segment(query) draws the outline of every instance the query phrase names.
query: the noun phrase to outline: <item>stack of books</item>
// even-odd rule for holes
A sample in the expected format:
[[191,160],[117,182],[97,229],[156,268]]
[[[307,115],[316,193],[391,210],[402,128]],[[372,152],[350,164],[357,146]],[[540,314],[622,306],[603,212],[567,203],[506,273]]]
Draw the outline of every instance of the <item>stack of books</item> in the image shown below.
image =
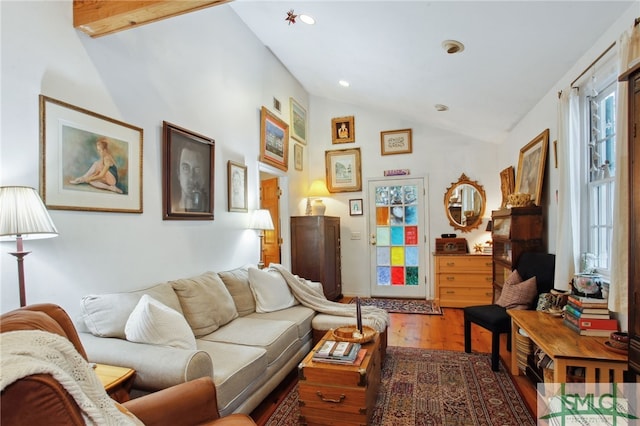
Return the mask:
[[565,309],[564,324],[581,335],[590,336],[594,336],[609,337],[611,333],[618,330],[618,320],[612,319],[608,307],[607,299],[600,299],[569,295]]
[[356,343],[340,341],[327,340],[313,355],[312,360],[315,362],[322,362],[338,364],[353,365],[360,365],[366,353],[366,349],[362,347],[360,343]]

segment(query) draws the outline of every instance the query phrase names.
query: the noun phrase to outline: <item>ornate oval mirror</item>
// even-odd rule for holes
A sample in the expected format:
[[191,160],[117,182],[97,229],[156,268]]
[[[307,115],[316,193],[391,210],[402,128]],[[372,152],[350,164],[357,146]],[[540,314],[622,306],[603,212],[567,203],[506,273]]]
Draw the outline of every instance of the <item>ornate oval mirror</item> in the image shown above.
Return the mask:
[[444,205],[447,216],[452,227],[463,232],[469,232],[473,229],[478,228],[482,222],[485,209],[486,195],[482,186],[477,183],[477,181],[472,181],[463,173],[457,182],[454,182],[447,190],[444,197]]

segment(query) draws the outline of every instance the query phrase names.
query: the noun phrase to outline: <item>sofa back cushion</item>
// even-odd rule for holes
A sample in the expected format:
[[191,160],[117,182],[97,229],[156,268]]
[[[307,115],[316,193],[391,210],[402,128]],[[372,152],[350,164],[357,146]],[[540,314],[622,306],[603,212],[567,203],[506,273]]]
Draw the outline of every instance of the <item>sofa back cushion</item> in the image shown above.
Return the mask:
[[179,299],[183,314],[197,338],[209,334],[239,316],[234,301],[226,287],[218,275],[214,272],[207,272],[198,276],[172,281],[170,282]]
[[113,293],[84,296],[81,301],[82,318],[89,331],[94,335],[102,337],[114,337],[125,339],[125,326],[128,319],[141,297],[146,294],[182,314],[181,305],[175,292],[169,283],[161,283],[149,288],[132,292]]
[[218,274],[227,288],[233,299],[239,316],[245,316],[255,312],[256,306],[254,297],[250,287],[248,271],[249,265],[228,271],[220,272]]

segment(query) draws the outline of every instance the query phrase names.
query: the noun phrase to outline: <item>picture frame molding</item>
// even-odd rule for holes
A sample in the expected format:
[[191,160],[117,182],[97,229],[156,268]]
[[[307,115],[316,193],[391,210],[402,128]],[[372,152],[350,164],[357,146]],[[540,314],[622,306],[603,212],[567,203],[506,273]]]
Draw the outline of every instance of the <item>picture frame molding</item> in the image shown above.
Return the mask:
[[[121,213],[143,213],[143,129],[72,104],[40,94],[39,100],[40,148],[40,195],[48,209]],[[116,166],[118,171],[126,170],[126,174],[121,174],[115,178],[119,182],[114,186],[124,193],[119,193],[114,190],[101,189],[89,184],[77,187],[70,182],[72,177],[78,178],[91,167],[92,163],[89,157],[95,158],[97,153],[95,143],[104,136],[108,139],[113,150],[110,154],[117,160],[124,161],[125,165]],[[66,158],[67,153],[74,154],[74,157],[85,157],[88,161],[81,167]],[[91,142],[82,139],[92,138]]]
[[[290,133],[292,138],[304,145],[308,144],[307,143],[307,131],[308,127],[307,120],[307,112],[305,108],[297,101],[292,97],[290,97],[290,127],[291,131]],[[302,135],[298,130],[301,125],[302,127]]]
[[[336,144],[351,143],[355,142],[355,120],[354,116],[346,116],[342,117],[332,118],[331,130],[332,134],[332,144]],[[347,137],[340,137],[340,133],[339,129],[344,122],[348,131]]]
[[[385,155],[408,154],[412,153],[412,129],[408,128],[409,129],[404,129],[384,131],[380,132],[381,151],[381,155]],[[393,144],[400,144],[400,147],[394,147]],[[401,140],[395,140],[399,138],[404,138]],[[393,135],[397,135],[395,139]]]
[[[260,117],[261,128],[260,135],[260,161],[275,167],[283,171],[288,171],[289,128],[289,125],[262,105]],[[279,136],[272,133],[274,129],[282,132],[281,138],[282,140],[282,152],[278,153],[278,147],[269,147],[270,142],[273,144],[269,135]]]
[[[215,188],[214,184],[215,170],[215,140],[163,120],[163,166],[162,170],[163,176],[163,220],[214,220],[214,210]],[[203,184],[208,186],[202,191],[205,199],[200,198],[199,201],[203,203],[203,211],[178,211],[173,207],[178,189],[181,193],[178,175],[180,170],[175,170],[179,167],[180,158],[174,158],[174,153],[178,148],[174,146],[174,142],[177,146],[182,145],[182,150],[188,143],[195,150],[207,156],[209,160],[204,163],[208,165],[208,176],[205,176]],[[173,139],[183,139],[182,142]],[[199,145],[206,145],[206,149]]]
[[501,204],[501,208],[506,207],[508,202],[508,196],[515,191],[515,172],[513,166],[509,166],[500,172],[501,189],[502,199]]
[[[233,161],[229,160],[227,164],[227,188],[228,212],[248,212],[248,195],[247,172],[247,166]],[[241,206],[238,206],[239,203],[234,198],[234,184],[235,186],[234,176],[236,172],[241,173],[242,177],[242,183],[241,181],[242,189],[243,201]]]
[[303,169],[304,149],[304,147],[303,146],[295,142],[294,147],[294,166],[295,170],[300,171],[304,170]]
[[[332,193],[341,192],[357,192],[362,190],[361,161],[361,157],[360,148],[350,148],[352,149],[331,150],[325,151],[325,160],[326,182],[328,191]],[[336,166],[340,163],[344,169],[345,164],[352,167],[352,170],[341,177],[337,176]]]
[[[538,206],[540,206],[542,195],[542,191],[547,155],[549,140],[549,129],[547,128],[528,143],[520,150],[515,188],[515,193],[525,192],[531,194],[531,200]],[[523,187],[526,177],[528,178],[525,186]],[[530,164],[532,160],[535,164]]]
[[363,211],[363,199],[349,199],[349,212],[350,216],[360,216],[364,214]]

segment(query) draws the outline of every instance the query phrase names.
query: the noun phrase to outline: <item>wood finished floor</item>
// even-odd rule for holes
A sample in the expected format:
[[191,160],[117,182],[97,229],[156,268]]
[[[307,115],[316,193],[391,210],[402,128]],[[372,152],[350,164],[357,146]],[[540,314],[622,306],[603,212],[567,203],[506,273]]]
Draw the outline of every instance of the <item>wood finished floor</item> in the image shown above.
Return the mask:
[[[463,309],[451,308],[443,308],[443,315],[400,314],[396,313],[390,314],[391,324],[388,330],[388,346],[397,346],[459,351],[464,351],[463,318]],[[270,395],[251,415],[259,426],[263,425],[288,391],[296,382],[296,374],[291,374],[272,395]],[[514,377],[514,383],[533,416],[536,418],[536,392],[535,385],[525,376]],[[490,353],[491,337],[489,332],[475,325],[472,325],[472,352]],[[511,358],[511,353],[506,350],[506,336],[502,335],[500,352],[503,366],[510,372]]]

